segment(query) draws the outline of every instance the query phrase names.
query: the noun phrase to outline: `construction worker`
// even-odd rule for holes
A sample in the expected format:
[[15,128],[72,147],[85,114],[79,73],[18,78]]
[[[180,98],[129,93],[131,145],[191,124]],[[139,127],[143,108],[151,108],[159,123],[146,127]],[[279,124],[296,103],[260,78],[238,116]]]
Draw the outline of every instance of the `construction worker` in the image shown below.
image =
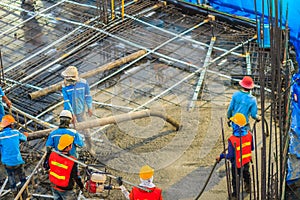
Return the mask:
[[236,174],[241,175],[242,171],[243,175],[245,190],[248,194],[250,192],[251,184],[250,173],[249,168],[250,168],[249,164],[252,158],[251,153],[254,149],[252,133],[248,130],[247,125],[246,117],[241,113],[237,113],[232,117],[230,119],[232,122],[233,131],[233,135],[230,136],[228,140],[228,154],[221,153],[216,159],[218,163],[223,158],[229,159],[231,162],[232,181],[232,185],[233,191],[232,196],[234,199],[237,198],[237,193],[238,195],[236,184]]
[[120,188],[126,199],[133,200],[147,200],[145,199],[154,200],[163,200],[162,194],[162,190],[154,185],[153,180],[154,169],[147,165],[146,165],[142,167],[141,168],[139,174],[140,179],[141,183],[138,185],[143,188],[144,188],[149,191],[146,191],[137,187],[133,187],[130,193],[128,191],[123,184],[121,176],[117,178],[117,182],[119,183],[120,187]]
[[[242,88],[242,90],[235,92],[232,97],[230,104],[228,108],[227,115],[228,120],[237,113],[241,113],[246,117],[247,125],[249,122],[249,116],[250,116],[258,122],[262,119],[260,117],[257,113],[257,103],[256,98],[252,95],[250,93],[251,89],[255,88],[254,87],[254,83],[251,77],[249,76],[244,76],[242,80],[238,83]],[[248,129],[250,129],[249,125],[248,124]]]
[[85,121],[85,103],[87,106],[88,110],[87,110],[90,117],[92,116],[92,97],[90,93],[90,89],[87,81],[84,79],[79,78],[77,68],[74,66],[70,66],[66,68],[66,70],[62,72],[62,76],[64,77],[64,83],[62,87],[62,91],[64,100],[64,108],[65,110],[69,110],[73,115],[73,122],[80,122]]
[[[84,187],[79,174],[77,164],[73,161],[67,158],[62,156],[55,152],[51,152],[49,159],[49,164],[50,168],[49,173],[49,179],[51,183],[53,195],[55,200],[77,200],[77,196],[73,190],[74,184],[74,180],[79,187],[82,191]],[[67,134],[65,134],[60,137],[58,146],[58,150],[63,154],[72,158],[75,159],[73,156],[70,156],[70,151],[72,148],[72,146],[75,138]]]
[[3,101],[5,102],[8,108],[11,108],[12,104],[11,102],[4,93],[1,87],[0,88],[0,95],[1,99],[0,108],[0,120],[1,122],[2,118],[5,114],[3,103]]
[[71,112],[67,110],[62,110],[59,116],[60,120],[60,123],[59,128],[51,132],[48,137],[46,143],[47,151],[47,155],[44,164],[44,166],[47,170],[48,166],[48,158],[51,152],[52,147],[53,149],[54,147],[57,152],[58,150],[58,146],[60,138],[62,135],[67,134],[74,138],[72,148],[69,153],[73,156],[77,157],[76,151],[76,147],[83,147],[84,145],[83,139],[75,129],[70,129],[69,126],[71,122],[72,118],[72,116]]
[[22,187],[26,180],[25,172],[23,167],[24,161],[21,155],[19,146],[20,142],[24,142],[28,140],[27,139],[28,134],[26,133],[23,134],[14,128],[14,123],[16,122],[13,116],[9,115],[5,115],[2,119],[0,126],[4,129],[0,133],[0,146],[2,156],[1,157],[1,161],[7,171],[10,188],[13,194],[16,195],[18,190],[16,184],[17,182],[16,177],[21,183],[20,187]]

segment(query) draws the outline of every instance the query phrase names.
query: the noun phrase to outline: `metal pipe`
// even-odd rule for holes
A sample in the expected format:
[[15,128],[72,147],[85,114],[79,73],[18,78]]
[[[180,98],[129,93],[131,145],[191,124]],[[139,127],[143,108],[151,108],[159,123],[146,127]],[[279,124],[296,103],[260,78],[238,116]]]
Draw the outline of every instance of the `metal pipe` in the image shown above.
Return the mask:
[[8,181],[8,177],[6,177],[6,178],[2,186],[1,185],[0,194],[0,198],[1,196],[1,195]]
[[114,1],[116,0],[111,0],[111,19],[114,20],[115,18],[115,10]]
[[[151,110],[142,110],[140,111],[127,113],[108,117],[97,119],[81,122],[77,123],[76,126],[76,130],[82,130],[90,128],[98,127],[109,124],[115,124],[126,121],[148,117],[153,116],[158,117],[163,119],[174,126],[178,131],[180,127],[180,126],[175,120],[171,118],[160,112]],[[28,141],[31,140],[40,138],[45,137],[52,131],[55,129],[53,128],[49,129],[48,129],[32,132],[34,133],[29,133],[29,135],[27,139]]]

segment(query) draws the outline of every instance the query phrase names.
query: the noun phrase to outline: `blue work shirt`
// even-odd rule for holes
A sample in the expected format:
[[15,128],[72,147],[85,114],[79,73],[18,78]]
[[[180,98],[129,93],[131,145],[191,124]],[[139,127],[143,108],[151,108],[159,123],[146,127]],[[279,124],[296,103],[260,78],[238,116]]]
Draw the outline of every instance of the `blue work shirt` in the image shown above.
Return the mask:
[[0,122],[5,114],[4,108],[2,100],[3,96],[5,96],[5,95],[1,87],[0,88]]
[[244,136],[248,134],[248,127],[246,126],[241,127],[233,122],[232,121],[232,125],[231,123],[233,131],[233,135],[237,137]]
[[92,107],[92,97],[90,94],[90,89],[88,83],[85,79],[79,79],[81,80],[77,81],[75,85],[69,85],[67,86],[63,85],[62,90],[64,101],[64,109],[69,111],[73,114],[77,115],[85,112],[85,103],[89,109],[93,108]]
[[2,132],[0,132],[0,141],[1,157],[1,161],[4,165],[11,166],[16,166],[25,163],[22,158],[19,147],[20,141],[27,141],[27,137],[17,130],[12,129],[8,127],[4,128]]
[[228,119],[235,115],[237,113],[242,113],[246,118],[247,123],[249,123],[249,116],[250,116],[254,119],[258,118],[257,117],[257,102],[255,97],[248,92],[242,91],[238,91],[233,94],[232,99],[228,108],[227,115],[227,117]]
[[46,143],[46,147],[51,147],[55,148],[56,151],[59,151],[57,147],[59,142],[60,137],[65,134],[67,134],[75,138],[72,146],[72,148],[70,151],[70,155],[77,157],[76,154],[76,146],[81,147],[85,146],[83,140],[77,131],[73,129],[61,128],[59,128],[51,132],[47,139]]

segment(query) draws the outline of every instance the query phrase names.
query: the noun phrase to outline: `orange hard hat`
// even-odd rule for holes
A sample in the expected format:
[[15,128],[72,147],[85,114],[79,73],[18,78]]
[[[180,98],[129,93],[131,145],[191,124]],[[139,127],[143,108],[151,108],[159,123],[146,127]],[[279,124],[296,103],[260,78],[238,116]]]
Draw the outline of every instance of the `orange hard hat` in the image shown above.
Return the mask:
[[16,122],[13,116],[9,115],[5,115],[5,117],[4,115],[0,124],[1,127],[3,128],[9,126],[11,124]]
[[232,117],[229,119],[236,124],[241,127],[245,126],[247,124],[246,117],[241,113],[237,113]]
[[66,134],[65,134],[60,137],[58,147],[57,145],[58,150],[62,151],[63,150],[67,147],[73,143],[74,139],[75,138],[70,135]]
[[244,77],[239,83],[242,87],[248,89],[252,89],[254,88],[254,84],[253,79],[249,76],[244,76]]
[[154,173],[154,169],[147,165],[146,165],[142,167],[141,167],[139,175],[141,179],[146,180],[150,179],[153,175]]

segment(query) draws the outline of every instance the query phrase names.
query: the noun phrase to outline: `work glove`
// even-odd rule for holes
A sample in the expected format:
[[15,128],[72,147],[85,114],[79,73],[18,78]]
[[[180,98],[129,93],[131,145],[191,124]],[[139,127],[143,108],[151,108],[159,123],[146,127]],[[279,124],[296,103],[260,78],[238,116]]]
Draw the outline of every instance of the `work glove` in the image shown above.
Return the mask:
[[260,122],[261,120],[261,118],[258,114],[255,120],[257,121],[255,122]]
[[121,186],[123,185],[122,177],[117,177],[116,180],[120,187]]

